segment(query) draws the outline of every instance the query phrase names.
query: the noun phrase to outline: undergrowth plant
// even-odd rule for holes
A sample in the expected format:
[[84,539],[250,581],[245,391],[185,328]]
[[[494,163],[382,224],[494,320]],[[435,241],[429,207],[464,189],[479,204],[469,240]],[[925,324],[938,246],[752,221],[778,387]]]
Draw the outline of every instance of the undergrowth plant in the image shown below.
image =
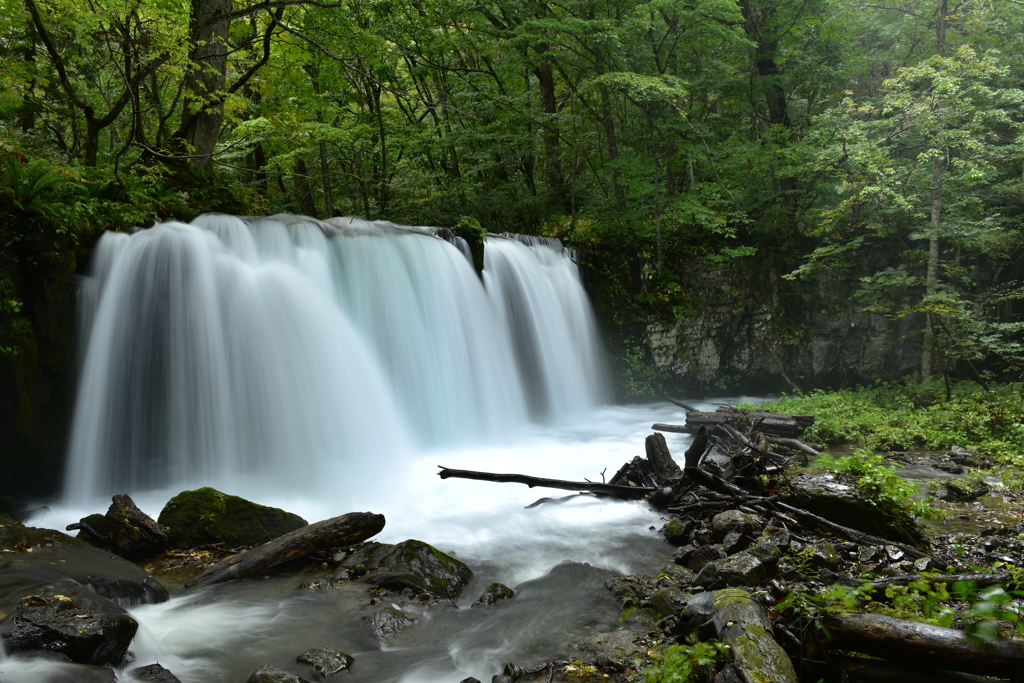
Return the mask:
[[728,651],[724,645],[715,641],[693,643],[689,645],[672,645],[659,652],[652,653],[652,665],[643,671],[643,683],[693,683],[706,680],[711,669],[724,660]]
[[918,489],[917,485],[899,476],[892,467],[888,465],[882,455],[861,449],[856,451],[851,455],[839,458],[823,455],[816,461],[816,465],[828,468],[849,475],[867,503],[898,523],[910,523],[915,517],[932,518],[939,512],[930,505],[928,500],[919,500],[914,497]]
[[1010,465],[1024,466],[1024,388],[1019,384],[993,385],[987,390],[971,381],[957,384],[953,398],[947,400],[943,383],[936,379],[925,382],[907,381],[880,383],[874,386],[832,391],[817,390],[804,395],[788,396],[759,406],[775,412],[816,415],[815,423],[804,433],[807,440],[831,444],[850,443],[872,450],[906,450],[920,448],[943,450],[958,446]]

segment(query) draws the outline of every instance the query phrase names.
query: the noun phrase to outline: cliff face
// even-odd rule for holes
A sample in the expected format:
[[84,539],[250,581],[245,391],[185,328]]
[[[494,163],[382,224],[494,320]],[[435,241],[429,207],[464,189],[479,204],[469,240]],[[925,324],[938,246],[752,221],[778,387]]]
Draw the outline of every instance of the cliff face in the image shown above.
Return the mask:
[[[653,366],[678,390],[737,389],[771,391],[870,383],[878,379],[891,379],[913,372],[918,366],[919,336],[911,334],[922,322],[912,316],[894,320],[881,313],[866,311],[853,295],[859,277],[874,271],[879,259],[867,256],[856,270],[865,272],[832,272],[814,282],[796,284],[782,281],[770,258],[752,259],[711,270],[699,258],[686,265],[686,271],[700,274],[685,282],[684,297],[691,303],[671,317],[652,316],[646,327],[646,340]],[[898,308],[909,294],[895,290],[892,301]]]

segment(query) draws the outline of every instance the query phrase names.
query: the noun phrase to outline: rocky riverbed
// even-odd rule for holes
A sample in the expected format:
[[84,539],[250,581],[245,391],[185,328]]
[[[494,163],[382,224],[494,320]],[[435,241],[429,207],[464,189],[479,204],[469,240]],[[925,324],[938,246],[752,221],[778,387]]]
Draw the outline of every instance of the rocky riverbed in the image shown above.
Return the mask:
[[[845,611],[817,598],[838,584],[858,596],[857,611],[910,618],[914,601],[948,605],[953,627],[971,622],[971,601],[955,595],[933,601],[955,579],[1012,588],[1024,543],[1017,494],[985,483],[984,457],[961,453],[890,453],[890,460],[942,497],[934,503],[946,516],[912,531],[880,521],[849,481],[831,473],[759,461],[743,443],[711,439],[719,453],[702,452],[703,481],[691,467],[657,481],[640,481],[654,470],[645,465],[665,442],[653,435],[646,459],[639,458],[618,471],[623,485],[657,484],[672,491],[649,497],[662,513],[662,526],[652,528],[671,549],[671,561],[648,575],[625,575],[581,563],[558,565],[542,580],[553,586],[590,587],[596,601],[580,609],[578,635],[563,643],[548,642],[517,661],[510,661],[492,683],[592,680],[639,681],[646,667],[670,667],[665,647],[709,639],[730,644],[696,668],[718,681],[728,681],[759,665],[744,654],[744,638],[781,647],[774,666],[785,660],[795,680],[838,680],[852,664],[837,665],[837,654],[853,651],[846,642],[823,650],[805,616]],[[1,634],[8,657],[40,657],[46,664],[37,681],[176,681],[177,675],[156,662],[132,661],[136,623],[124,605],[167,600],[168,591],[183,595],[185,583],[210,567],[237,558],[260,541],[238,530],[243,517],[258,520],[249,527],[267,537],[272,520],[301,529],[303,520],[257,506],[243,513],[239,502],[210,489],[190,494],[205,501],[172,524],[170,512],[187,507],[180,496],[156,525],[175,539],[198,533],[189,543],[172,542],[135,565],[116,556],[116,513],[83,518],[79,531],[100,548],[59,532],[22,526],[9,517],[0,521]],[[351,613],[360,638],[383,650],[408,647],[439,623],[457,628],[466,610],[483,616],[474,627],[501,630],[520,606],[539,599],[533,584],[474,583],[474,568],[423,541],[412,539],[391,545],[369,541],[322,548],[266,569],[290,590]],[[253,656],[241,682],[332,680],[360,667],[360,657],[324,642],[310,642],[295,651],[290,665]],[[727,605],[751,616],[715,625],[715,613]],[[995,619],[996,635],[1008,635],[1006,619]],[[731,482],[726,475],[722,454],[736,466]],[[729,631],[745,623],[743,635]],[[274,537],[288,531],[274,527]]]

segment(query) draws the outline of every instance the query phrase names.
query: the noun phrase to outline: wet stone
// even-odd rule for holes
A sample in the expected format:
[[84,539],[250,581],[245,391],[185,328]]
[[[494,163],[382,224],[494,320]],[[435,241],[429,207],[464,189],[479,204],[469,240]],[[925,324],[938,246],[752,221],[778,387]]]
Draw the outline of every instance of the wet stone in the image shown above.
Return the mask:
[[22,605],[0,623],[0,637],[8,653],[48,651],[61,653],[74,662],[102,666],[121,666],[139,624],[119,605],[67,582],[55,584],[60,593],[50,592],[24,598]]
[[723,558],[726,553],[714,546],[706,545],[698,548],[690,555],[687,566],[692,571],[699,573],[706,564]]
[[296,661],[311,665],[319,676],[324,677],[338,673],[349,668],[353,662],[353,658],[345,652],[324,647],[315,647],[296,657]]
[[246,683],[308,683],[296,675],[282,670],[270,665],[263,665],[258,669],[247,679]]
[[878,560],[881,553],[881,548],[874,546],[862,546],[857,559],[862,563],[868,563]]
[[501,674],[492,676],[491,683],[515,683],[515,681],[512,677]]
[[130,673],[134,680],[140,683],[182,683],[176,676],[158,663],[133,669]]
[[663,617],[673,616],[679,613],[686,605],[690,595],[677,588],[665,588],[654,592],[648,604],[653,610]]
[[690,557],[696,549],[695,545],[687,544],[678,548],[673,554],[672,562],[678,565],[686,565]]
[[407,626],[415,622],[415,620],[393,608],[389,607],[363,617],[363,621],[367,624],[377,639],[382,643],[388,641],[397,633]]
[[722,542],[729,533],[736,533],[750,537],[761,532],[763,526],[755,516],[735,510],[727,510],[714,516],[712,520],[712,534],[714,542]]
[[677,546],[685,544],[689,538],[695,525],[693,520],[672,519],[663,527],[663,532],[667,541],[672,544]]
[[750,536],[737,531],[734,531],[727,534],[721,542],[727,554],[733,554],[746,549],[750,544]]
[[766,528],[762,534],[762,540],[781,549],[788,549],[791,543],[791,537],[788,530],[780,527],[770,527]]
[[761,561],[768,573],[774,573],[781,557],[781,552],[778,547],[767,542],[762,542],[747,551],[750,555]]
[[658,576],[668,579],[677,584],[686,585],[690,585],[693,581],[696,575],[692,571],[681,565],[672,563],[666,565],[658,572]]
[[515,681],[522,677],[524,674],[524,669],[513,662],[509,662],[505,664],[503,671],[503,675],[508,677]]
[[832,543],[826,542],[813,544],[814,552],[812,558],[812,563],[816,568],[821,569],[828,568],[826,569],[834,570],[839,566],[840,559]]
[[501,600],[508,599],[514,597],[514,591],[507,586],[501,583],[492,583],[476,601],[472,605],[472,607],[485,607],[490,606]]
[[479,680],[474,677],[468,677],[464,679],[459,683],[481,683]]
[[766,571],[762,562],[755,557],[747,553],[737,553],[737,554],[714,563],[717,570],[720,581],[727,586],[744,586],[753,587],[761,583],[766,577]]

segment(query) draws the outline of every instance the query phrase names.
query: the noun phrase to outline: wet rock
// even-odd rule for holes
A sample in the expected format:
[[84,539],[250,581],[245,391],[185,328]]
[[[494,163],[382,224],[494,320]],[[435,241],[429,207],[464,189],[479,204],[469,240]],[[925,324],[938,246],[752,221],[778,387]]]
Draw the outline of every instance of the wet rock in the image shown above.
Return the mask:
[[848,574],[835,572],[826,568],[821,570],[819,579],[826,585],[838,584],[850,587],[860,587],[864,582],[859,580]]
[[858,555],[858,561],[862,563],[869,563],[877,560],[881,557],[882,549],[876,546],[862,546]]
[[60,575],[54,579],[66,578],[89,587],[103,597],[123,603],[132,604],[162,602],[170,598],[167,589],[145,571],[127,560],[92,546],[56,530],[27,527],[9,518],[0,525],[0,559],[4,572],[23,570],[27,573],[40,572]]
[[23,603],[0,623],[0,638],[8,654],[45,651],[61,653],[74,662],[99,666],[121,666],[139,624],[119,605],[82,589],[71,582],[53,585],[57,592],[48,592],[24,598]]
[[296,657],[296,661],[311,665],[319,676],[324,677],[338,673],[351,667],[354,658],[344,652],[324,647],[315,647]]
[[678,565],[686,565],[690,557],[697,548],[691,544],[687,544],[678,548],[673,554],[672,562]]
[[501,674],[492,676],[491,683],[515,683],[515,679],[509,676]]
[[159,664],[152,664],[152,665],[141,667],[134,669],[129,672],[133,679],[141,683],[181,683],[181,681],[171,672]]
[[331,590],[335,587],[333,581],[327,578],[321,578],[319,579],[312,579],[305,581],[299,585],[298,589],[303,590],[326,591]]
[[727,510],[714,516],[712,520],[712,537],[715,542],[722,542],[730,533],[734,533],[751,538],[762,530],[763,526],[755,516],[735,510]]
[[282,670],[270,665],[263,665],[258,669],[247,679],[246,683],[308,683],[296,675]]
[[416,620],[393,608],[388,607],[363,617],[364,622],[370,629],[376,638],[383,643],[388,641],[397,633],[407,626],[415,622]]
[[473,574],[472,570],[462,562],[421,541],[410,539],[394,545],[370,542],[345,559],[339,571],[331,576],[344,578],[348,575],[342,573],[349,569],[356,569],[361,566],[368,569],[359,580],[399,593],[408,588],[416,595],[426,592],[436,597],[451,600],[456,599]]
[[791,536],[788,530],[781,527],[770,526],[764,529],[760,540],[775,546],[783,550],[789,548],[791,543]]
[[111,505],[101,522],[96,514],[82,519],[79,523],[68,525],[67,530],[80,529],[80,536],[84,541],[133,561],[153,557],[169,548],[169,542],[167,534],[159,524],[139,509],[131,498],[126,494],[113,496]]
[[666,565],[660,569],[657,576],[666,578],[679,585],[691,585],[695,577],[695,573],[681,565],[672,563]]
[[707,545],[697,548],[690,556],[687,565],[691,571],[699,573],[706,564],[726,557],[724,551],[714,546]]
[[468,677],[464,679],[459,683],[482,683],[479,681],[480,680],[473,677]]
[[492,583],[476,601],[471,605],[474,607],[485,606],[490,606],[499,601],[514,597],[514,591],[507,586],[501,583]]
[[702,521],[699,525],[695,526],[691,534],[691,543],[695,546],[701,546],[709,544],[712,542],[712,528],[706,521]]
[[512,662],[505,663],[503,670],[503,675],[515,681],[522,677],[525,673],[523,668]]
[[694,521],[690,519],[672,519],[664,526],[663,530],[666,540],[671,544],[679,546],[687,543],[690,536],[695,525]]
[[173,547],[190,547],[207,544],[222,543],[229,548],[264,543],[308,524],[305,520],[298,516],[280,509],[260,505],[236,496],[226,494],[209,487],[182,492],[169,500],[158,517],[159,524],[167,528],[169,541]]
[[648,602],[648,606],[656,612],[659,616],[666,617],[676,615],[686,606],[690,594],[684,592],[677,588],[666,588],[655,591]]
[[718,561],[714,563],[720,582],[728,587],[741,586],[753,587],[761,583],[766,577],[766,570],[763,563],[751,554],[743,552]]
[[814,551],[811,560],[814,567],[818,569],[825,569],[834,570],[839,566],[840,559],[832,543],[826,542],[813,544]]
[[752,536],[735,531],[727,534],[722,541],[722,546],[727,554],[733,554],[746,549],[750,545],[751,537]]
[[916,571],[921,572],[930,571],[934,569],[934,562],[931,558],[927,557],[923,557],[914,561],[913,565]]
[[768,574],[774,574],[782,554],[778,547],[768,542],[762,542],[747,551],[747,553],[759,560],[764,565],[765,569]]
[[608,578],[605,585],[616,597],[623,608],[638,607],[647,602],[652,592],[639,577],[627,575],[618,575]]
[[595,634],[576,644],[571,646],[567,654],[569,660],[594,661],[602,655],[612,660],[625,661],[643,650],[643,646],[636,644],[637,634],[629,630],[623,630]]
[[715,562],[707,562],[697,574],[694,580],[694,584],[704,589],[716,589],[724,585],[721,581],[719,575]]

